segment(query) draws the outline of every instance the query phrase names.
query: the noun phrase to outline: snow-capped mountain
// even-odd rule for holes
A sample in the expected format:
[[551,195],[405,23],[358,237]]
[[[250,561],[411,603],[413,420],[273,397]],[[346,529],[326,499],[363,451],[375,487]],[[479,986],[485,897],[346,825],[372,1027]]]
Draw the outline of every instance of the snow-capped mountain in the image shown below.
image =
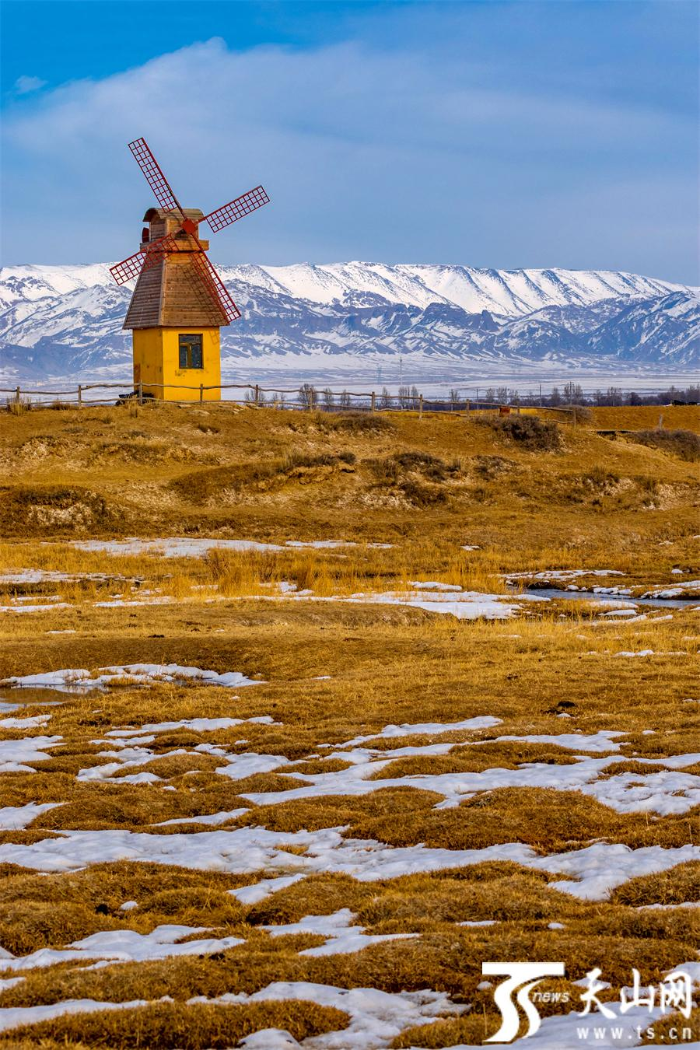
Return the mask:
[[434,302],[452,303],[468,313],[479,313],[484,310],[510,317],[523,315],[549,305],[585,305],[604,299],[629,295],[657,296],[672,290],[680,290],[679,286],[634,275],[605,271],[528,270],[501,271],[452,265],[398,265],[352,262],[344,264],[317,265],[303,264],[286,267],[246,267],[245,277],[251,283],[269,285],[266,280],[273,279],[282,290],[295,297],[318,303],[342,302],[347,292],[376,294],[389,301],[424,308]]
[[[582,373],[616,363],[668,370],[691,367],[700,349],[700,295],[698,290],[647,277],[611,271],[528,270],[498,271],[446,265],[395,265],[355,262],[324,265],[300,264],[283,267],[247,265],[219,268],[244,317],[222,333],[224,371],[241,370],[244,361],[259,369],[355,368],[405,358],[420,372],[421,363],[515,363],[521,371],[528,363],[559,362]],[[130,375],[130,333],[121,330],[131,290],[112,283],[108,263],[77,266],[15,266],[0,270],[0,368],[4,375],[35,382],[49,376]]]

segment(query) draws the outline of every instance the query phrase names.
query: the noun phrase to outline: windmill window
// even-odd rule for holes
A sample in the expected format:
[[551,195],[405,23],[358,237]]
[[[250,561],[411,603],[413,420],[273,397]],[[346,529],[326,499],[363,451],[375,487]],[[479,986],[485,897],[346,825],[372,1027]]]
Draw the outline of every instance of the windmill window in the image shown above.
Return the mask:
[[179,334],[179,365],[180,369],[203,369],[203,337],[201,333],[199,334]]

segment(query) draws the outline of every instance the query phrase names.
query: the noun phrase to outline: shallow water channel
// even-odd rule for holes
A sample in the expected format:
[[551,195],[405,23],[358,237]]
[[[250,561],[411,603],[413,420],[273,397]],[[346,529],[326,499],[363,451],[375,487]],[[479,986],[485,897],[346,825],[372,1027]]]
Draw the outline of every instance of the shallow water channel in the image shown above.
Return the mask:
[[674,599],[646,597],[645,598],[626,595],[616,595],[580,590],[571,591],[564,589],[535,586],[526,588],[527,592],[549,599],[582,600],[630,606],[635,605],[644,605],[662,608],[684,608],[700,604],[700,598],[678,598]]

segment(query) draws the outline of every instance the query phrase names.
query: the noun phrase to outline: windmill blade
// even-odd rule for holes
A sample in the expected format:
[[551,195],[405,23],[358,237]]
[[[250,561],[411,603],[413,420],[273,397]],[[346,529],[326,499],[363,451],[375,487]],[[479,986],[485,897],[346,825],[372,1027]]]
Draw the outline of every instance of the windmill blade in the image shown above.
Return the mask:
[[121,285],[139,276],[141,272],[149,269],[163,258],[164,253],[179,250],[177,243],[171,235],[167,235],[150,243],[147,249],[143,249],[114,266],[110,268],[110,273],[117,284]]
[[184,212],[153,154],[143,138],[139,138],[128,144],[132,153],[150,186],[161,208],[167,211],[177,211],[184,217]]
[[146,249],[145,254],[146,256],[143,267],[143,271],[146,271],[161,261],[165,254],[180,251],[179,245],[172,235],[166,235],[150,243]]
[[145,251],[139,251],[121,262],[110,268],[110,272],[115,282],[119,285],[125,284],[130,280],[136,277],[141,273],[146,256]]
[[241,313],[233,300],[216,270],[203,250],[191,253],[192,262],[211,298],[227,317],[227,324],[241,317]]
[[202,221],[207,221],[213,231],[217,232],[255,210],[270,202],[270,198],[262,186],[259,186],[208,214]]

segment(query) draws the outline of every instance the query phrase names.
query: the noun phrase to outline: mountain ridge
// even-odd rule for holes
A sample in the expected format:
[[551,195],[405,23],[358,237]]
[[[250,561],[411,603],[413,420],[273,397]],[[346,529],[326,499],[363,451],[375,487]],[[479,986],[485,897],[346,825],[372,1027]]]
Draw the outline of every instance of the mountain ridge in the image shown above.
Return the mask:
[[[246,264],[218,269],[243,312],[243,319],[221,332],[224,370],[246,359],[263,367],[319,364],[345,368],[399,357],[411,359],[417,367],[429,362],[514,362],[519,366],[560,363],[582,372],[611,363],[650,368],[684,368],[695,363],[700,346],[700,289],[619,271],[576,271],[560,269],[493,270],[451,265],[348,262],[319,265],[305,263],[274,267]],[[0,368],[5,376],[25,378],[130,372],[130,335],[121,328],[132,289],[114,285],[106,262],[71,266],[19,265],[0,269]]]

